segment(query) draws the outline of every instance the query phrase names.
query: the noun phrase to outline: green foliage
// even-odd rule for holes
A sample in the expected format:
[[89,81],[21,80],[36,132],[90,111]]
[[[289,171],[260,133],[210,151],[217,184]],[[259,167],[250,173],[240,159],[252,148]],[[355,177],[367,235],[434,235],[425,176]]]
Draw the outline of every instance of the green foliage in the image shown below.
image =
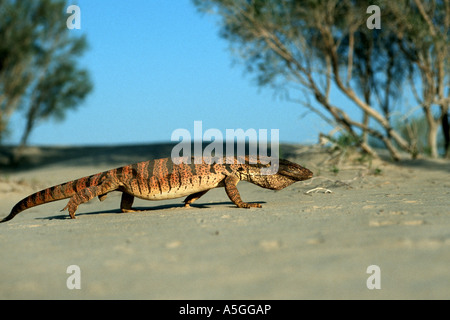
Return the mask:
[[331,172],[336,175],[339,173],[340,169],[336,166],[335,165],[331,167],[330,172]]
[[66,27],[67,15],[65,11],[67,4],[62,0],[18,1],[10,0],[0,0],[0,144],[8,127],[8,122],[12,113],[19,111],[24,115],[26,125],[21,144],[25,144],[32,130],[37,122],[53,118],[59,119],[63,118],[66,111],[79,105],[92,89],[92,85],[87,71],[78,66],[77,60],[87,48],[87,43],[84,36],[77,36]]
[[348,132],[345,132],[337,136],[336,143],[337,145],[343,148],[352,147],[356,147],[358,146],[361,139],[359,136],[356,137],[347,133]]
[[[397,118],[394,122],[394,126],[400,133],[411,145],[415,151],[415,155],[420,154],[431,155],[430,148],[427,142],[427,138],[428,126],[427,121],[423,115],[419,116],[414,116],[404,119]],[[444,154],[444,138],[441,131],[438,135],[438,146]]]
[[378,168],[375,168],[373,171],[373,173],[375,176],[382,175],[382,169]]

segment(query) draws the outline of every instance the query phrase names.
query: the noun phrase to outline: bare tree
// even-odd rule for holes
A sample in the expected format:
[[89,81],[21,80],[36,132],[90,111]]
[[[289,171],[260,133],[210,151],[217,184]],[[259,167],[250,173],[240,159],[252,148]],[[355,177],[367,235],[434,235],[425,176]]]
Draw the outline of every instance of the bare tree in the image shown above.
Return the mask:
[[[365,3],[333,0],[325,1],[245,1],[211,0],[207,1],[194,1],[202,11],[216,13],[222,17],[221,33],[234,47],[249,70],[257,73],[260,85],[293,85],[301,94],[308,93],[304,98],[297,101],[347,132],[365,152],[375,155],[374,151],[361,134],[366,133],[382,141],[394,159],[399,159],[398,147],[408,152],[413,152],[410,145],[392,126],[389,119],[390,112],[384,112],[373,105],[370,96],[377,94],[380,98],[382,86],[373,86],[373,81],[380,76],[387,81],[392,68],[377,70],[371,67],[374,50],[365,50],[355,45],[355,38],[365,37],[373,43],[374,39],[367,30],[366,24],[367,16]],[[340,91],[351,101],[352,107],[361,111],[365,116],[361,121],[350,117],[343,106],[337,106],[330,98],[331,89]],[[384,97],[389,100],[392,96],[392,86],[387,86]],[[311,103],[307,95],[312,95],[320,105],[320,109]],[[357,71],[359,77],[353,77]],[[376,124],[370,125],[371,120]],[[364,64],[367,68],[361,69]]]
[[438,129],[442,127],[448,153],[449,139],[448,116],[450,101],[450,40],[449,36],[450,24],[450,0],[442,0],[426,1],[420,0],[389,2],[389,19],[387,19],[387,27],[394,32],[406,58],[414,67],[409,77],[409,83],[417,101],[422,107],[428,126],[427,140],[432,158],[438,156],[437,138]]

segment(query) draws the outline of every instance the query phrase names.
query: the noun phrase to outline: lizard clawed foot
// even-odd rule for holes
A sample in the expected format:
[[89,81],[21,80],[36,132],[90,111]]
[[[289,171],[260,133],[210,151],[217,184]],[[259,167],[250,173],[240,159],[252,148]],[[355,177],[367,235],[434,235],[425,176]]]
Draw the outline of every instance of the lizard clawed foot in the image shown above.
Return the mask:
[[258,203],[243,203],[238,205],[239,208],[262,208],[262,205]]
[[69,211],[70,218],[72,219],[76,219],[75,215],[76,209],[77,211],[77,206],[69,204],[71,203],[69,202],[61,211],[61,212],[67,210]]
[[122,208],[122,210],[121,208],[122,213],[131,213],[143,211],[143,210],[127,209]]

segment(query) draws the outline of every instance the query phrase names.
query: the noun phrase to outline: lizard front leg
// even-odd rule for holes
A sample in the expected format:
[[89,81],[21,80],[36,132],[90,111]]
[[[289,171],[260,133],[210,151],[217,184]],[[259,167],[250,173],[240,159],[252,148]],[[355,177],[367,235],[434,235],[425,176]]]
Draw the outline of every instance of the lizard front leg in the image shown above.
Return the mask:
[[122,212],[124,213],[128,213],[140,211],[141,210],[138,210],[132,209],[132,205],[134,200],[134,196],[124,192],[122,194],[120,207]]
[[261,205],[257,203],[247,203],[242,201],[238,190],[236,186],[237,184],[240,180],[236,176],[230,175],[225,178],[224,182],[225,186],[225,190],[230,200],[240,208],[250,208],[252,207],[261,208]]

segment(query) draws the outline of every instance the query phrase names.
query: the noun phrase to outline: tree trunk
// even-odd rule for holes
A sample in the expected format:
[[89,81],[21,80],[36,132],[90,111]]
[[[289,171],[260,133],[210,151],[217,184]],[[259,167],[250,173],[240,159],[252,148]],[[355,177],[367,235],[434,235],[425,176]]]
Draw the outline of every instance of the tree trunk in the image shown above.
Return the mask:
[[427,138],[428,146],[430,149],[430,155],[433,159],[438,157],[437,138],[438,129],[439,127],[437,122],[433,120],[428,123],[428,133]]
[[31,132],[33,128],[34,122],[34,118],[28,116],[27,119],[26,127],[22,136],[19,148],[20,148],[24,147],[27,143]]
[[37,102],[32,100],[30,108],[27,113],[26,120],[26,126],[23,134],[21,138],[21,141],[17,149],[14,154],[14,158],[13,163],[17,164],[21,161],[22,155],[29,138],[31,132],[34,126],[36,118],[36,114],[38,107]]
[[443,114],[442,123],[442,130],[444,138],[444,148],[445,156],[446,158],[450,158],[450,128],[449,119],[450,115],[447,110],[447,113]]

